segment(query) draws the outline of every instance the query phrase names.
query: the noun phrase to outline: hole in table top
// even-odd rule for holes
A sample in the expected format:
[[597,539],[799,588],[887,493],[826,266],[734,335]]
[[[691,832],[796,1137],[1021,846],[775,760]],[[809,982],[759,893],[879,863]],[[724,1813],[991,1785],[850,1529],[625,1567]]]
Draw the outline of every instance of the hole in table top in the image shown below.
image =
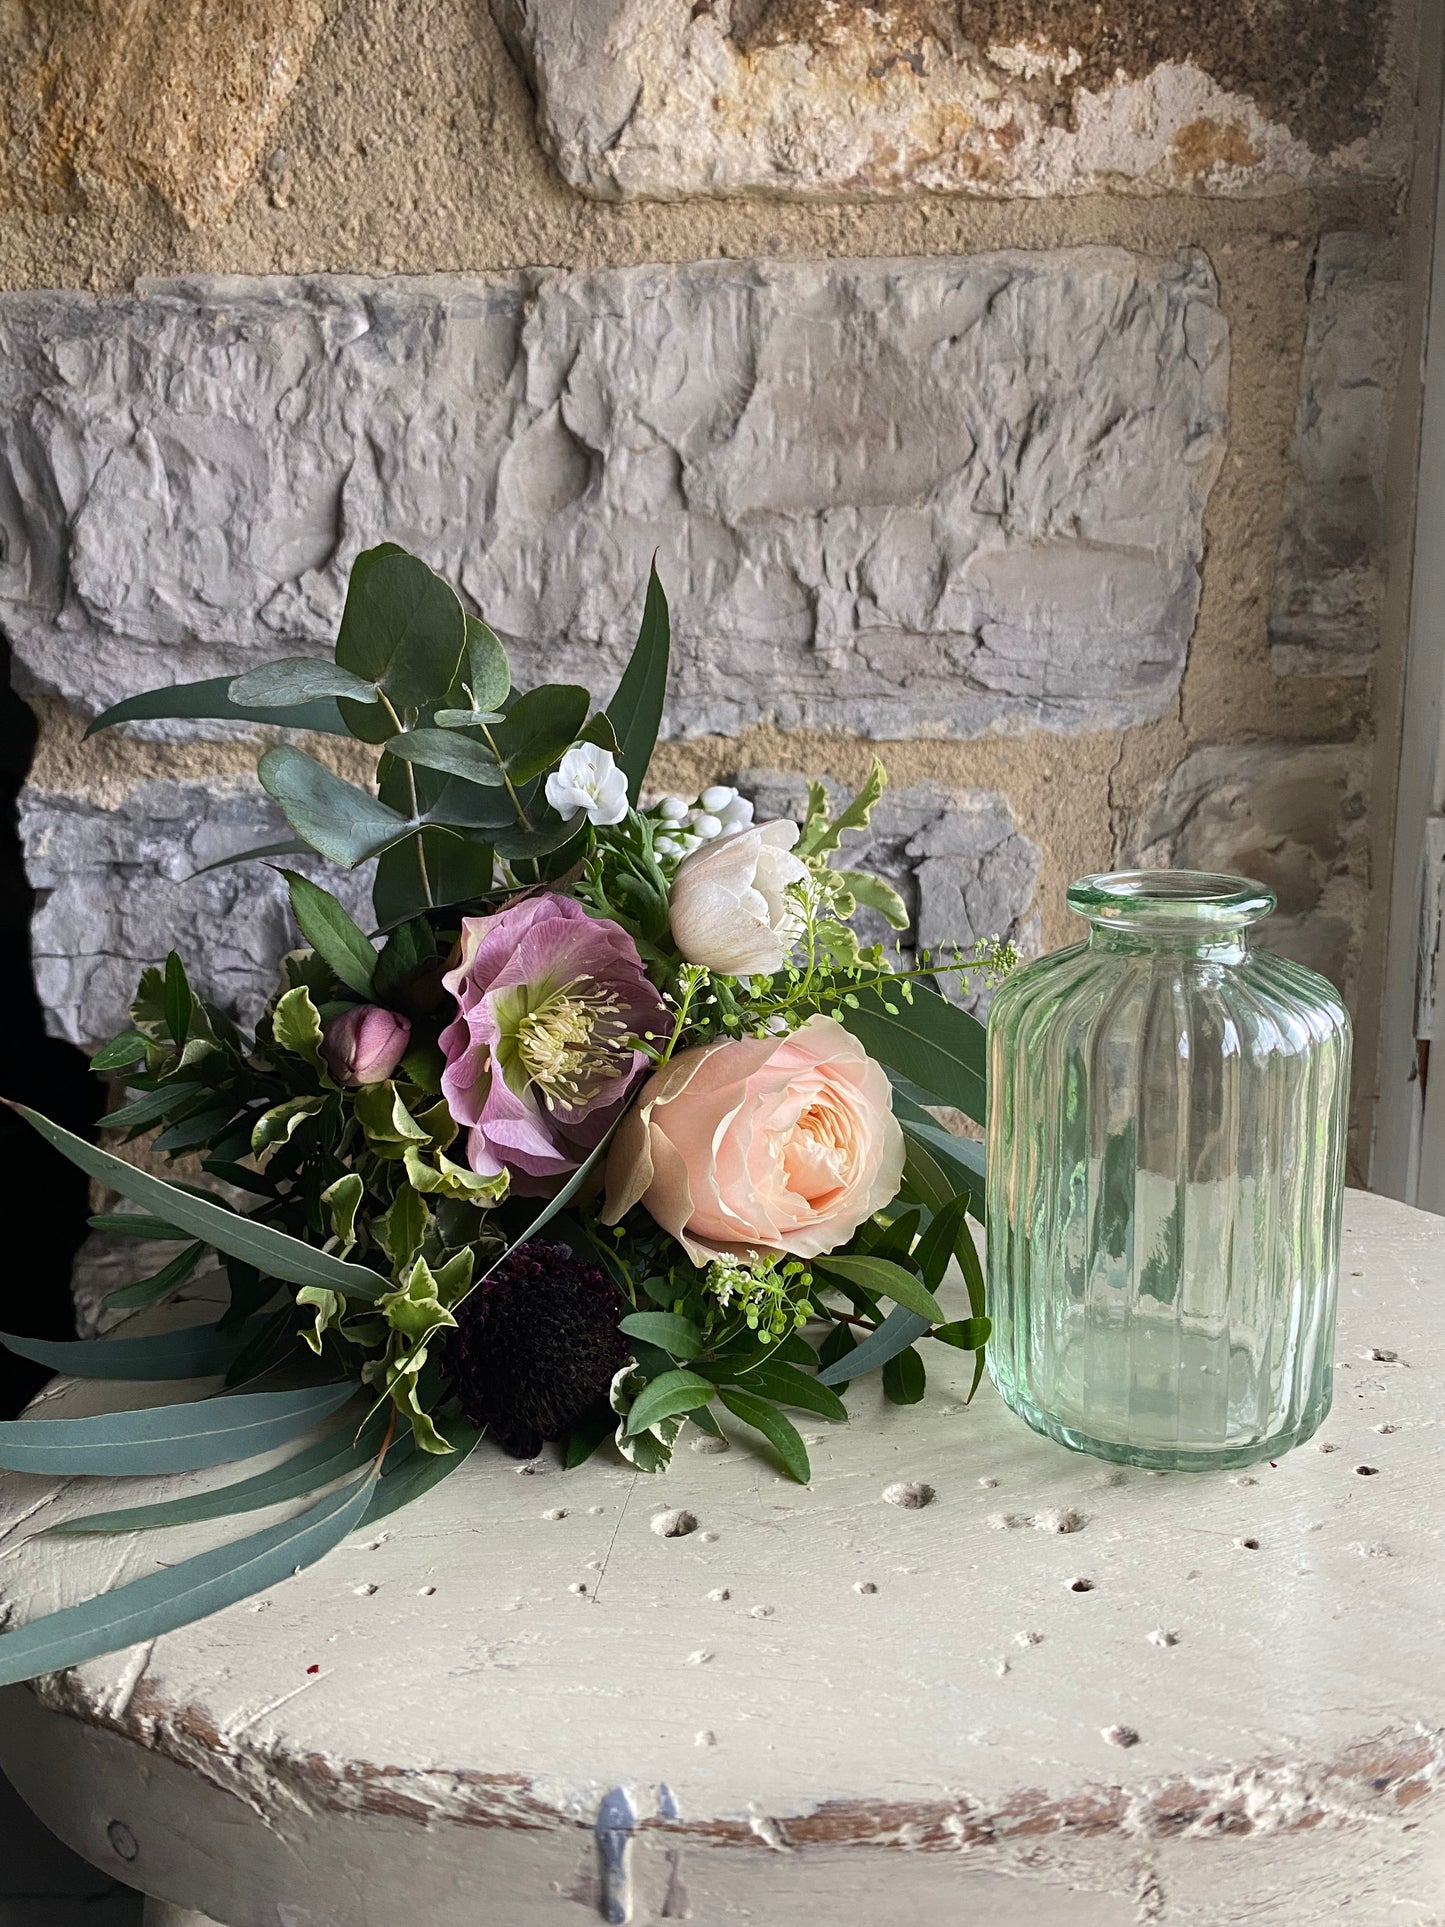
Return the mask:
[[653,1515],[651,1522],[651,1531],[659,1537],[674,1538],[690,1535],[697,1529],[698,1523],[696,1516],[686,1509],[669,1509]]
[[1095,1582],[1091,1579],[1084,1577],[1079,1577],[1070,1582],[1069,1589],[1076,1593],[1086,1593],[1095,1589]]
[[1256,1538],[1252,1537],[1248,1537],[1237,1540],[1236,1544],[1241,1548],[1253,1551],[1260,1549],[1261,1542]]
[[1374,1476],[1378,1474],[1379,1468],[1368,1464],[1360,1464],[1355,1467],[1356,1474],[1360,1476]]
[[933,1486],[921,1481],[898,1481],[885,1488],[882,1496],[886,1502],[904,1509],[920,1509],[932,1503],[936,1495]]

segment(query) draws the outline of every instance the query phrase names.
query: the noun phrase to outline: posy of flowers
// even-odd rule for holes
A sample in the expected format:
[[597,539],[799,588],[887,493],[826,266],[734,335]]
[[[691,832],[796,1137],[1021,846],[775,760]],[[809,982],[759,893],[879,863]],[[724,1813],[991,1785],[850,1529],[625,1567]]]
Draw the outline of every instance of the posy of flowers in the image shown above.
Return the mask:
[[[179,955],[142,976],[129,1027],[93,1060],[126,1089],[106,1128],[198,1162],[204,1184],[166,1181],[27,1112],[48,1140],[135,1207],[92,1223],[178,1247],[164,1268],[111,1294],[115,1307],[155,1306],[182,1294],[211,1252],[219,1257],[230,1303],[208,1322],[65,1344],[7,1340],[20,1353],[78,1376],[220,1381],[210,1396],[161,1408],[0,1424],[0,1466],[36,1473],[114,1476],[188,1472],[296,1448],[236,1483],[70,1518],[61,1531],[116,1533],[306,1501],[292,1517],[0,1636],[0,1684],[147,1638],[273,1584],[454,1471],[484,1436],[520,1456],[557,1440],[570,1467],[607,1442],[643,1471],[663,1469],[684,1425],[751,1436],[798,1481],[810,1477],[807,1450],[789,1411],[841,1422],[847,1384],[877,1369],[895,1403],[924,1396],[925,1340],[975,1353],[975,1386],[989,1326],[968,1215],[981,1212],[981,1152],[937,1121],[942,1106],[982,1119],[983,1029],[939,985],[1007,967],[1001,950],[908,959],[859,933],[860,912],[899,932],[908,914],[888,883],[847,866],[844,839],[865,827],[886,781],[880,764],[835,816],[823,784],[811,783],[803,822],[754,822],[751,804],[727,785],[645,804],[641,791],[662,715],[669,656],[667,604],[654,572],[634,653],[604,710],[574,685],[514,692],[503,645],[419,559],[388,543],[356,559],[332,662],[303,658],[127,699],[92,727],[163,718],[224,718],[354,738],[378,750],[375,789],[356,785],[292,740],[265,749],[257,770],[293,837],[248,854],[281,869],[304,946],[290,953],[253,1039],[191,989]],[[302,855],[374,870],[372,932],[291,861]],[[937,1298],[952,1265],[964,1291],[951,1309]]]

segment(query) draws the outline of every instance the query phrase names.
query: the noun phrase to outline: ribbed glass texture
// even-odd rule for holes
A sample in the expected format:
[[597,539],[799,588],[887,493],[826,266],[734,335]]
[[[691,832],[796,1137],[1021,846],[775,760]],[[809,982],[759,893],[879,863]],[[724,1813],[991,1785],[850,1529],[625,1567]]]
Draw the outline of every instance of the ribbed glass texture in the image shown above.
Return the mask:
[[1084,878],[1069,891],[1069,906],[1091,921],[1089,940],[1015,971],[994,998],[989,1019],[988,1230],[992,1378],[1006,1401],[1040,1433],[1103,1458],[1159,1469],[1231,1468],[1278,1455],[1314,1432],[1330,1407],[1351,1033],[1348,1017],[1333,986],[1311,971],[1251,947],[1249,927],[1275,907],[1271,893],[1241,878],[1157,871]]

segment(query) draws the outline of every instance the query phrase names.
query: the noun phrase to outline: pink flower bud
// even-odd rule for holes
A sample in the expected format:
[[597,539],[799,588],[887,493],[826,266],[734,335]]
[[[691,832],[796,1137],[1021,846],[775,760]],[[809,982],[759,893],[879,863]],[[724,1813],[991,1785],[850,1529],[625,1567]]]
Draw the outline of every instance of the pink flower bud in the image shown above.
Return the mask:
[[343,1086],[358,1087],[384,1082],[394,1074],[408,1047],[411,1030],[410,1020],[390,1010],[372,1005],[363,1005],[347,1011],[324,1025],[322,1051],[333,1077]]

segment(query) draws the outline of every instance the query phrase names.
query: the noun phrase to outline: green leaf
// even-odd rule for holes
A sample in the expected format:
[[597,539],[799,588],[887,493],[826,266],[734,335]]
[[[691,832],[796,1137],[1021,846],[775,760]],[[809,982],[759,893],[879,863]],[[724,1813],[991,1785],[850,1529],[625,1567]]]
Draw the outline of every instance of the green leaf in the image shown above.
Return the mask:
[[321,1052],[323,1034],[319,1013],[306,984],[299,984],[279,997],[272,1013],[272,1032],[276,1043],[282,1048],[301,1057],[319,1071],[326,1069]]
[[156,1137],[151,1148],[155,1151],[174,1156],[212,1145],[236,1116],[234,1100],[200,1111],[189,1111],[184,1119],[175,1123]]
[[985,1029],[976,1019],[935,992],[916,988],[910,1002],[899,986],[887,985],[881,990],[872,986],[858,989],[855,1008],[848,1006],[837,1011],[840,1019],[876,1061],[933,1094],[937,1101],[957,1107],[981,1125],[985,1120]]
[[174,685],[126,698],[106,709],[88,725],[85,737],[126,722],[162,719],[223,719],[263,723],[319,733],[343,735],[348,733],[335,700],[308,701],[288,708],[249,706],[235,702],[229,693],[235,678],[223,676],[190,683]]
[[100,1049],[90,1060],[90,1069],[98,1073],[127,1068],[145,1056],[146,1039],[138,1030],[128,1029]]
[[364,998],[372,997],[377,958],[373,946],[337,899],[329,892],[293,870],[282,868],[279,873],[286,879],[295,920],[305,940],[330,967],[341,982]]
[[940,1210],[934,1214],[913,1255],[916,1264],[927,1287],[936,1292],[944,1277],[950,1260],[954,1254],[967,1209],[967,1199],[955,1196]]
[[368,1419],[357,1436],[350,1424],[330,1432],[323,1439],[275,1466],[249,1478],[147,1504],[82,1515],[43,1528],[46,1536],[86,1536],[160,1528],[237,1515],[305,1496],[370,1463],[379,1451],[385,1431],[385,1416],[379,1413]]
[[992,1321],[985,1316],[950,1322],[933,1330],[930,1336],[944,1343],[959,1349],[974,1351],[981,1350],[986,1344],[991,1331]]
[[911,1346],[899,1352],[883,1366],[882,1381],[885,1395],[894,1405],[911,1405],[922,1401],[926,1390],[926,1370],[922,1356]]
[[970,1209],[981,1218],[983,1210],[983,1182],[962,1159],[952,1159],[944,1148],[905,1119],[900,1118],[905,1140],[904,1193],[916,1199],[931,1211],[941,1210],[956,1194],[968,1198]]
[[629,800],[635,808],[660,729],[669,675],[670,631],[669,610],[654,562],[650,572],[639,635],[628,663],[605,713],[614,728],[619,746],[618,762],[627,778]]
[[497,747],[514,785],[524,784],[552,767],[575,740],[587,717],[590,706],[590,694],[583,687],[567,685],[543,685],[519,697],[494,733]]
[[[378,928],[387,929],[413,918],[426,909],[469,903],[486,896],[493,886],[493,856],[489,846],[429,829],[385,851],[377,861],[373,887],[373,909]],[[419,843],[426,864],[426,887],[423,883],[417,854]]]
[[622,1332],[657,1346],[676,1358],[690,1359],[699,1356],[705,1348],[702,1334],[691,1319],[669,1312],[633,1312],[619,1321]]
[[362,704],[375,704],[378,700],[375,684],[332,662],[310,658],[284,658],[259,667],[234,678],[229,687],[229,696],[238,704],[264,710],[293,705],[327,697],[345,697]]
[[601,1402],[575,1423],[567,1439],[564,1450],[564,1469],[573,1470],[590,1459],[603,1442],[615,1433],[617,1418],[606,1402]]
[[810,806],[807,820],[795,848],[795,853],[802,857],[826,853],[839,847],[844,831],[867,828],[872,812],[887,785],[886,772],[878,757],[872,756],[869,772],[857,794],[830,825],[825,812],[817,809],[810,784]]
[[429,1229],[430,1215],[424,1200],[410,1184],[405,1184],[398,1191],[389,1209],[373,1221],[373,1232],[391,1261],[394,1274],[398,1276],[410,1267]]
[[183,1049],[189,1034],[194,997],[189,985],[182,960],[176,950],[168,953],[164,970],[164,1007],[166,1023],[171,1038],[179,1050]]
[[321,1196],[330,1213],[334,1235],[341,1248],[340,1255],[345,1256],[356,1242],[356,1216],[364,1194],[364,1181],[359,1173],[351,1170],[335,1180],[321,1192]]
[[[416,557],[390,544],[359,554],[352,569],[335,652],[336,663],[386,692],[394,710],[433,708],[444,701],[463,665],[467,642],[464,614],[453,589]],[[383,706],[366,707],[345,703],[341,710],[352,732],[364,741],[381,742],[396,729]]]
[[868,1372],[878,1369],[928,1331],[930,1320],[899,1307],[891,1311],[879,1327],[844,1355],[826,1365],[818,1374],[819,1382],[830,1385],[845,1384]]
[[50,1341],[0,1333],[0,1343],[13,1353],[78,1378],[145,1380],[181,1380],[224,1373],[251,1332],[246,1328],[223,1334],[212,1323],[145,1337]]
[[319,1097],[301,1095],[284,1100],[271,1108],[257,1119],[252,1129],[250,1142],[252,1154],[259,1157],[276,1144],[288,1142],[300,1125],[323,1108],[325,1100]]
[[104,1300],[107,1309],[124,1309],[145,1307],[160,1303],[183,1284],[194,1271],[208,1247],[204,1243],[196,1242],[189,1245],[155,1274],[123,1286],[109,1293]]
[[530,829],[519,828],[496,831],[491,839],[497,855],[508,861],[548,855],[575,841],[580,842],[585,829],[585,818],[572,822],[565,822],[553,811],[548,810]]
[[812,1260],[813,1268],[826,1276],[835,1276],[891,1299],[897,1304],[932,1322],[944,1322],[944,1314],[935,1297],[912,1272],[886,1258],[830,1255]]
[[145,1092],[100,1119],[102,1129],[137,1132],[209,1098],[210,1094],[189,1078],[173,1079],[168,1080],[152,1091]]
[[835,1422],[847,1420],[847,1410],[836,1393],[812,1374],[782,1360],[770,1358],[746,1372],[742,1382],[744,1390],[770,1400],[811,1412]]
[[454,729],[421,727],[392,736],[383,745],[389,754],[484,787],[500,787],[503,783],[502,769],[494,752]]
[[627,1417],[625,1430],[628,1435],[634,1435],[665,1419],[689,1412],[708,1403],[718,1389],[708,1380],[686,1369],[673,1369],[650,1381],[635,1401]]
[[407,920],[392,931],[376,961],[373,994],[384,1002],[393,1003],[404,995],[416,974],[424,967],[435,963],[437,951],[436,940],[425,918],[416,917]]
[[0,1468],[38,1474],[119,1476],[191,1471],[272,1450],[315,1425],[356,1395],[356,1384],[347,1381],[308,1389],[223,1396],[153,1408],[112,1412],[79,1419],[26,1419],[0,1423]]
[[224,1253],[253,1264],[268,1275],[295,1285],[317,1284],[328,1286],[354,1298],[376,1299],[389,1288],[389,1282],[368,1268],[336,1259],[274,1227],[256,1222],[214,1201],[144,1172],[78,1137],[28,1107],[10,1105],[57,1150],[93,1178]]
[[102,1232],[160,1241],[181,1241],[187,1236],[161,1219],[134,1213],[105,1213],[92,1215],[87,1221],[90,1228]]
[[871,873],[844,869],[837,874],[858,904],[882,915],[892,928],[899,930],[907,928],[910,920],[906,906],[897,892],[881,878]]
[[929,1152],[946,1177],[948,1194],[963,1193],[969,1197],[973,1216],[984,1222],[986,1201],[985,1152],[983,1144],[953,1134],[918,1101],[929,1094],[916,1089],[896,1073],[890,1073],[893,1111],[907,1137]]
[[500,711],[511,689],[510,668],[504,647],[489,626],[479,618],[468,614],[465,618],[466,652],[465,679],[475,711],[483,713]]
[[322,1558],[359,1522],[371,1500],[375,1471],[325,1498],[295,1518],[248,1537],[145,1576],[91,1600],[42,1617],[0,1637],[0,1684],[9,1684],[74,1665],[192,1623],[266,1589]]
[[213,871],[247,861],[311,854],[311,845],[298,838],[288,838],[262,846],[258,846],[219,858],[191,873],[190,880]]
[[761,1433],[775,1448],[787,1472],[800,1483],[807,1484],[811,1476],[810,1462],[802,1438],[789,1420],[771,1404],[732,1385],[718,1388],[718,1397],[726,1408],[743,1423]]
[[345,868],[352,868],[411,834],[416,825],[361,788],[351,784],[302,751],[290,746],[280,746],[267,750],[258,763],[258,780],[280,807],[290,826],[314,849]]

